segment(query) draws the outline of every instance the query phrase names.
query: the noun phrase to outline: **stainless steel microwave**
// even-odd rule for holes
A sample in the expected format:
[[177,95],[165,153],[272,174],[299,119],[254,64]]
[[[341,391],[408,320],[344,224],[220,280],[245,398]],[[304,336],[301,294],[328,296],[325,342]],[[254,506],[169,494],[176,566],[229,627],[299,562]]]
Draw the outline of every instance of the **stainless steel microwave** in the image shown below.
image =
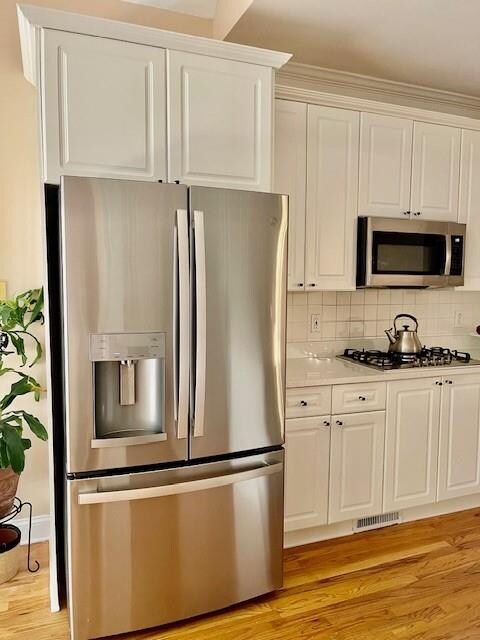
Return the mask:
[[447,222],[408,220],[375,217],[359,217],[358,222],[357,249],[357,287],[414,287],[418,288],[455,286],[464,285],[464,262],[466,225]]

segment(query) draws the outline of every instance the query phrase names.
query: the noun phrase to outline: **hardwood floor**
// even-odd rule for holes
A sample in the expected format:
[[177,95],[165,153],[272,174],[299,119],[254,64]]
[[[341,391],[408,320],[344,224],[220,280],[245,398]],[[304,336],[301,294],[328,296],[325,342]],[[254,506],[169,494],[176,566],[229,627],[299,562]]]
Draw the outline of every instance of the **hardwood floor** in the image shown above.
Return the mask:
[[[480,509],[476,509],[288,550],[285,554],[285,587],[278,593],[214,614],[155,630],[115,637],[124,640],[324,640],[468,640],[480,640]],[[23,571],[12,581],[0,587],[0,640],[65,640],[69,637],[66,611],[54,615],[49,612],[48,593],[47,544],[35,546],[33,554],[42,562],[42,569],[35,576]]]

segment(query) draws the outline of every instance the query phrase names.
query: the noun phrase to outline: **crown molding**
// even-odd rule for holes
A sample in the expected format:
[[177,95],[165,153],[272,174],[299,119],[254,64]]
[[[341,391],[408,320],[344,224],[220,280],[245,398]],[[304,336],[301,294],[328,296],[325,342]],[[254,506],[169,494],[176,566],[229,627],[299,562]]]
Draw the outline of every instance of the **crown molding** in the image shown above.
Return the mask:
[[403,107],[417,108],[432,112],[439,112],[476,119],[480,117],[480,97],[471,96],[412,84],[398,82],[357,74],[292,62],[288,62],[277,74],[277,81],[278,90],[296,89],[330,94],[388,104],[393,104]]
[[29,5],[17,5],[17,12],[25,77],[33,84],[36,84],[36,37],[39,30],[43,28],[108,38],[167,49],[185,51],[213,57],[243,62],[279,69],[291,58],[290,54],[202,37],[190,35],[80,14]]

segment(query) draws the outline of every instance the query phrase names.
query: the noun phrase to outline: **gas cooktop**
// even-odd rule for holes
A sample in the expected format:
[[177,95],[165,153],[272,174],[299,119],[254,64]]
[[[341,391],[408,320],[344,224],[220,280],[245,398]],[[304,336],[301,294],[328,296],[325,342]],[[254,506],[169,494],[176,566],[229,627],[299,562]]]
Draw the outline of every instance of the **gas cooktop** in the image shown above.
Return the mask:
[[441,347],[423,347],[421,352],[417,354],[399,354],[377,350],[359,350],[351,348],[345,349],[344,354],[336,357],[356,362],[369,367],[381,370],[421,367],[446,366],[480,365],[480,361],[472,359],[469,353],[459,351]]

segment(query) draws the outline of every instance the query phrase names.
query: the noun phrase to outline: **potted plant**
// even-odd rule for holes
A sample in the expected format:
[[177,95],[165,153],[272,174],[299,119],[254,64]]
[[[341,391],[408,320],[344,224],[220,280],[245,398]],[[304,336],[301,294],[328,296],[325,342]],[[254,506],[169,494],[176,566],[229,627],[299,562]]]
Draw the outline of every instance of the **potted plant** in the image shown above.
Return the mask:
[[[43,289],[32,289],[10,300],[0,300],[0,377],[9,376],[14,378],[9,390],[0,399],[0,518],[11,510],[18,485],[19,476],[25,468],[25,451],[31,447],[31,440],[22,436],[26,425],[34,435],[42,440],[47,440],[47,433],[45,427],[36,416],[16,407],[15,401],[21,396],[32,394],[37,402],[40,398],[42,387],[27,371],[42,358],[42,347],[40,342],[31,330],[33,324],[43,322]],[[20,365],[16,368],[12,362],[16,357],[20,359]],[[33,355],[29,356],[28,347],[33,347]]]

